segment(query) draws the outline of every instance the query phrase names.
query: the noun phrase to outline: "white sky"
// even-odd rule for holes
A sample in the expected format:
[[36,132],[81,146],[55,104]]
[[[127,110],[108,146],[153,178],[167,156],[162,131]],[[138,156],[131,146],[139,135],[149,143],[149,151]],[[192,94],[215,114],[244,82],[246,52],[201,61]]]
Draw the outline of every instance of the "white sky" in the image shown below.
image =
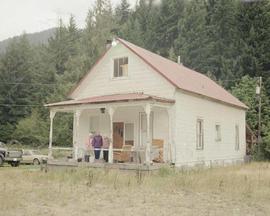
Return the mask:
[[[78,27],[82,28],[85,24],[85,20],[88,10],[93,4],[96,0],[0,0],[0,41],[14,36],[22,34],[24,32],[29,33],[38,32],[49,28],[56,27],[60,16],[66,23],[72,13],[75,17]],[[119,0],[111,0],[111,1],[114,6],[121,1]],[[128,0],[134,6],[137,0]]]

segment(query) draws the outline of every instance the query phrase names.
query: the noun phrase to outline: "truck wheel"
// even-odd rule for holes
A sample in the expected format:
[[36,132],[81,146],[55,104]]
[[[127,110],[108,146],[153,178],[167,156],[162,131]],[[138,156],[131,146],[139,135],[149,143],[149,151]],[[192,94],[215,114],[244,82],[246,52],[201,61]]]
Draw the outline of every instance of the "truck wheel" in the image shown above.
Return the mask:
[[2,166],[4,162],[4,160],[3,157],[4,159],[3,155],[0,154],[0,166]]
[[18,167],[20,162],[16,161],[17,162],[11,162],[11,166],[14,167]]
[[36,166],[40,164],[40,161],[38,159],[34,159],[33,162],[34,165]]

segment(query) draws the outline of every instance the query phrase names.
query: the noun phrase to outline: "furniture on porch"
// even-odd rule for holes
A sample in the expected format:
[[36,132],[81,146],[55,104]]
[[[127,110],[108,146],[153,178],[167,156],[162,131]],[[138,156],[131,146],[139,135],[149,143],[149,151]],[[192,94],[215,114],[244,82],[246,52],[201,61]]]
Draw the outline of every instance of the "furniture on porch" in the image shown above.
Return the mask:
[[160,139],[153,139],[152,141],[152,145],[153,149],[156,149],[158,153],[157,156],[156,155],[153,159],[153,162],[159,163],[163,163],[164,161],[163,154],[164,140]]
[[[109,163],[113,163],[113,161],[122,161],[120,162],[130,161],[138,163],[144,163],[150,165],[152,160],[157,156],[151,158],[151,150],[153,149],[151,145],[154,126],[153,127],[154,121],[152,116],[155,114],[162,116],[161,120],[156,124],[168,124],[169,128],[163,128],[168,133],[168,137],[172,136],[171,129],[171,121],[173,113],[172,106],[175,101],[171,99],[162,98],[154,96],[146,95],[142,93],[131,93],[127,94],[107,95],[82,99],[75,99],[47,105],[45,106],[50,108],[50,125],[49,148],[49,156],[52,156],[53,145],[53,123],[56,112],[64,112],[73,113],[73,159],[82,158],[77,150],[85,145],[85,138],[88,137],[89,130],[87,128],[91,120],[95,123],[95,119],[91,119],[92,116],[99,116],[99,120],[93,125],[97,125],[98,130],[102,130],[101,132],[109,137],[112,142],[109,147]],[[126,137],[125,121],[133,125],[130,133]],[[128,144],[139,145],[139,147],[132,149],[131,145],[126,145]],[[137,144],[134,143],[134,136],[138,137]],[[119,149],[119,153],[114,153],[113,149]],[[123,150],[128,147],[128,151]],[[135,130],[136,127],[140,130]]]
[[120,162],[130,162],[131,157],[131,153],[132,149],[133,146],[129,145],[123,145],[122,149],[120,151],[116,151],[113,153],[113,157],[115,161]]

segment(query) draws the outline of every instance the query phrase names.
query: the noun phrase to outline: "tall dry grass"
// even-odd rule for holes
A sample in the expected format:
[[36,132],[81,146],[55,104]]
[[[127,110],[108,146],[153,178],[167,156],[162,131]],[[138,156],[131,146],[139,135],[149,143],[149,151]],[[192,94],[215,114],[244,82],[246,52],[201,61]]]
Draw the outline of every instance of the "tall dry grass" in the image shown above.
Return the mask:
[[[44,173],[33,167],[24,167],[12,169],[8,167],[1,168],[0,173],[0,190],[4,196],[0,195],[0,208],[8,215],[14,211],[14,215],[20,210],[41,205],[53,207],[59,213],[55,215],[62,215],[60,212],[66,210],[61,208],[76,203],[76,208],[89,213],[86,203],[93,201],[98,203],[105,199],[108,204],[113,203],[116,199],[133,202],[134,197],[138,197],[146,202],[148,198],[152,196],[156,199],[167,200],[174,203],[177,199],[181,199],[180,193],[183,199],[187,194],[192,204],[193,202],[193,197],[201,196],[207,203],[207,197],[216,196],[233,201],[239,204],[243,202],[249,205],[250,203],[258,205],[270,211],[270,163],[252,163],[250,164],[227,167],[207,169],[188,170],[182,171],[169,168],[163,168],[154,174],[135,172],[127,172],[105,169],[92,169],[86,168],[78,169],[49,171],[48,173]],[[29,209],[26,213],[29,215],[38,213]],[[95,196],[102,200],[96,200]],[[16,205],[16,211],[13,210]]]

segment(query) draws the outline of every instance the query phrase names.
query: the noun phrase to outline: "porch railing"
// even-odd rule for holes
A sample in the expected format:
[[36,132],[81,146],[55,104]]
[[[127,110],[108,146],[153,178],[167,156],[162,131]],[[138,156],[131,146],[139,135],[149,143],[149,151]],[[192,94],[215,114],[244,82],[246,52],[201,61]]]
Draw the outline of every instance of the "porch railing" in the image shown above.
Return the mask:
[[[94,150],[98,150],[102,153],[100,155],[100,159],[101,161],[104,157],[103,152],[108,150],[109,157],[113,157],[113,163],[135,163],[142,164],[146,163],[146,149],[145,147],[133,148],[110,148],[112,149],[96,148],[97,149],[92,148],[88,150],[82,149],[84,148],[62,147],[54,147],[52,148],[53,152],[58,151],[58,155],[64,155],[66,159],[70,159],[84,161],[86,160],[86,157],[89,157],[90,162],[96,161],[95,160]],[[151,151],[151,161],[155,160],[157,162],[163,162],[163,158],[160,158],[160,154],[163,150],[163,148],[152,148]],[[59,154],[60,151],[65,153]],[[70,154],[65,154],[68,152],[70,152]],[[111,149],[111,154],[110,152]]]

